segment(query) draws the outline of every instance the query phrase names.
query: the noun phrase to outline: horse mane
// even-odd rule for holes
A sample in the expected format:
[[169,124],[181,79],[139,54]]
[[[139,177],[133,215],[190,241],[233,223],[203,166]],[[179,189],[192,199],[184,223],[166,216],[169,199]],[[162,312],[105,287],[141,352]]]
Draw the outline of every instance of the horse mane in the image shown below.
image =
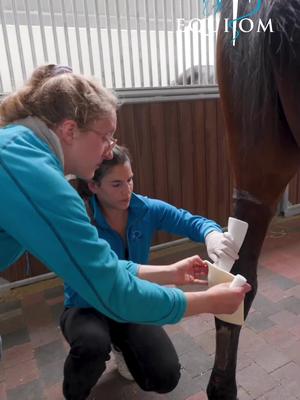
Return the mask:
[[[280,118],[285,118],[276,86],[274,71],[274,63],[276,59],[276,72],[279,73],[291,63],[295,61],[296,54],[293,50],[293,39],[297,35],[298,41],[300,36],[300,0],[262,0],[261,6],[257,13],[250,17],[256,27],[261,19],[264,25],[271,19],[274,32],[267,31],[258,33],[256,29],[248,33],[240,32],[233,47],[232,33],[223,33],[222,43],[224,60],[222,60],[222,64],[229,68],[231,76],[231,84],[230,93],[233,103],[234,110],[241,115],[243,119],[242,124],[245,132],[247,127],[264,128],[267,118],[273,118],[273,114],[268,116],[268,111],[275,110],[273,122],[275,128]],[[223,0],[221,15],[221,25],[224,18],[232,19],[232,0]],[[247,0],[240,0],[239,5],[238,15],[243,16],[251,12],[255,6],[252,1],[250,4]],[[220,25],[220,29],[224,29],[224,26]],[[258,5],[258,0],[254,1]]]

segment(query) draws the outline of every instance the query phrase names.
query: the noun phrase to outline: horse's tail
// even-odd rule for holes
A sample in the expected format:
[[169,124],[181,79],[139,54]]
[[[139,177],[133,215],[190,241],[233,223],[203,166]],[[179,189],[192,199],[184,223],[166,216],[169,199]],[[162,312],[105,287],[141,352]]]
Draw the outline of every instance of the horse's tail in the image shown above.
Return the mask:
[[[246,33],[239,29],[239,20],[237,26],[237,33],[234,47],[233,45],[231,28],[233,24],[232,19],[232,0],[223,0],[222,15],[219,29],[224,30],[225,18],[230,19],[227,23],[229,33],[221,33],[223,50],[222,55],[226,58],[223,65],[229,66],[232,84],[230,90],[235,111],[243,115],[243,127],[253,126],[255,120],[257,126],[263,127],[266,122],[266,118],[281,118],[281,107],[277,90],[274,69],[274,62],[275,58],[279,74],[280,70],[292,62],[294,58],[292,41],[293,37],[300,35],[300,0],[254,0],[250,3],[246,0],[239,0],[238,17],[248,16],[248,21],[243,21],[242,29],[250,31]],[[277,110],[272,116],[267,114],[269,110]],[[249,30],[253,23],[253,30]],[[276,124],[276,120],[272,121]]]

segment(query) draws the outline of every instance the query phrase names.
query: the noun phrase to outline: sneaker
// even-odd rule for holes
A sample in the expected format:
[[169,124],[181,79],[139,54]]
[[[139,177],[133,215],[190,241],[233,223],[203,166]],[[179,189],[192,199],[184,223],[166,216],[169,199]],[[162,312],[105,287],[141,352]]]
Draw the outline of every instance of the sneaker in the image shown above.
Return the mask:
[[121,376],[127,380],[132,381],[134,381],[134,379],[127,366],[121,351],[113,347],[112,352],[114,355],[117,366],[118,371]]

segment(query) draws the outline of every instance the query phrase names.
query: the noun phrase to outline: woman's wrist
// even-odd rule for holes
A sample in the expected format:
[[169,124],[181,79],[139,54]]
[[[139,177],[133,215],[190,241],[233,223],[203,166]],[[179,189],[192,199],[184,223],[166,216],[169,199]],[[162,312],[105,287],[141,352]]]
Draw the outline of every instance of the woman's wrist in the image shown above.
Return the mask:
[[189,292],[185,293],[187,301],[187,307],[185,315],[185,317],[190,316],[191,316],[203,313],[210,313],[211,311],[210,312],[206,291],[202,292]]
[[147,280],[155,283],[163,285],[170,284],[175,284],[176,276],[176,272],[174,268],[173,267],[173,263],[169,265],[139,265],[138,269],[137,276],[141,279]]

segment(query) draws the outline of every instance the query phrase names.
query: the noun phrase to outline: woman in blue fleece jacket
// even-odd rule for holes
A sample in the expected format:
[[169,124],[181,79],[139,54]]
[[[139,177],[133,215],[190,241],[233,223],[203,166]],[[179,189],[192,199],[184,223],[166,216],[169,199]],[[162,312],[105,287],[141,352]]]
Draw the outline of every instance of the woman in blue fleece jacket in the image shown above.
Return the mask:
[[182,317],[203,312],[222,313],[234,312],[250,288],[233,289],[226,285],[219,285],[204,292],[185,293],[175,288],[166,288],[152,282],[181,284],[194,279],[203,266],[201,259],[195,256],[168,266],[146,266],[127,261],[120,261],[107,242],[98,237],[97,229],[91,224],[83,202],[66,180],[64,175],[73,174],[85,179],[91,179],[95,171],[104,159],[111,158],[115,139],[117,99],[113,94],[91,79],[72,73],[69,67],[49,65],[38,68],[24,87],[5,98],[0,105],[0,187],[6,189],[1,191],[0,202],[0,270],[3,270],[16,261],[26,250],[30,252],[61,277],[92,306],[108,317],[116,321],[159,325],[178,322]]
[[[132,261],[139,264],[148,264],[150,248],[154,234],[158,231],[163,231],[186,237],[197,242],[206,242],[210,256],[214,258],[216,251],[220,257],[223,252],[237,258],[233,244],[227,233],[223,234],[220,226],[213,221],[177,208],[165,202],[133,193],[133,175],[129,153],[126,148],[118,145],[113,148],[113,158],[104,161],[96,171],[93,180],[87,183],[81,180],[77,181],[78,191],[85,200],[86,206],[92,222],[96,226],[100,238],[105,239],[120,259]],[[65,309],[61,318],[61,329],[72,349],[66,360],[64,370],[64,392],[69,394],[71,400],[79,390],[88,393],[105,369],[105,363],[110,357],[111,342],[120,352],[114,352],[121,375],[129,379],[133,377],[142,389],[161,393],[170,391],[177,385],[180,375],[180,365],[175,349],[163,328],[161,326],[114,322],[93,308],[66,283],[65,288]],[[125,365],[122,353],[126,361]],[[126,367],[127,363],[130,373]]]

